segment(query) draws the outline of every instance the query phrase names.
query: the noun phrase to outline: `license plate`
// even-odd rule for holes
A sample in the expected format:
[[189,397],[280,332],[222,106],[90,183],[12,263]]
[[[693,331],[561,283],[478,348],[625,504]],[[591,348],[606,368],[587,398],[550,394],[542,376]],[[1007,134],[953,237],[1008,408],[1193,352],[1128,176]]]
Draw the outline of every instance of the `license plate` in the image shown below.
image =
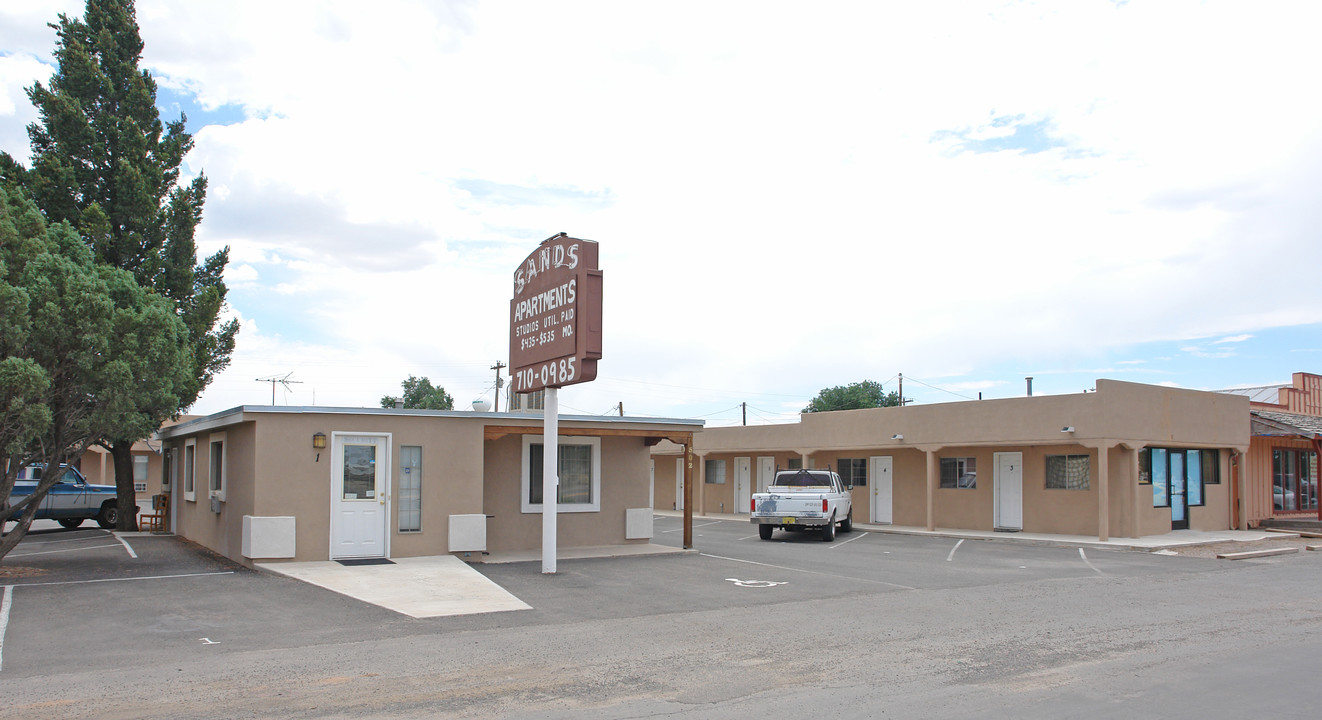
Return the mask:
[[795,518],[791,517],[783,517],[782,520],[782,524],[795,524]]

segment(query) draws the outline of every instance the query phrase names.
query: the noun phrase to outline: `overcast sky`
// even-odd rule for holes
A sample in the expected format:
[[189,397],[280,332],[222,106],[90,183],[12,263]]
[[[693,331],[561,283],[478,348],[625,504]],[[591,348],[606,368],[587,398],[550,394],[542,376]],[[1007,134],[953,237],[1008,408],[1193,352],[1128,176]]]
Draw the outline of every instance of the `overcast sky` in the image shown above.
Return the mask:
[[[1310,2],[806,3],[754,2],[199,2],[139,0],[138,19],[164,119],[186,112],[197,143],[184,169],[211,182],[198,244],[205,254],[229,245],[229,311],[243,323],[232,365],[195,404],[198,414],[272,401],[271,375],[299,381],[274,393],[277,405],[375,406],[411,373],[445,386],[461,408],[493,388],[495,362],[507,362],[513,269],[542,240],[558,232],[599,242],[605,282],[604,354],[597,381],[561,391],[562,411],[700,417],[712,425],[738,424],[746,401],[749,423],[789,419],[821,388],[871,378],[922,403],[1023,395],[1030,374],[1037,394],[1083,392],[1099,377],[1206,389],[1289,381],[1291,371],[1322,371],[1322,113],[1320,9]],[[7,0],[0,7],[0,148],[27,163],[26,125],[36,116],[22,89],[51,76],[56,14],[82,15],[78,1]]]

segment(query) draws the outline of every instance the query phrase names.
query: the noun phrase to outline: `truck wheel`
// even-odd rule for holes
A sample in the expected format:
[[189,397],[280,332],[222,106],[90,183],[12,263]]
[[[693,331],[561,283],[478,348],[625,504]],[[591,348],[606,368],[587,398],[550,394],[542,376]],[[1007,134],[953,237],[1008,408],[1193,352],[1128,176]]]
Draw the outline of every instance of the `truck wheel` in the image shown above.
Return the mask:
[[101,528],[106,529],[112,529],[116,526],[118,518],[118,511],[117,506],[114,501],[106,501],[101,507],[100,511],[96,517],[96,521]]
[[845,520],[840,525],[840,532],[844,533],[848,533],[852,531],[852,508],[851,508]]
[[836,524],[835,515],[833,514],[826,525],[822,529],[822,540],[828,542],[834,541],[835,536],[835,530]]
[[74,529],[82,525],[85,519],[86,518],[61,518],[56,521],[63,527],[67,529]]
[[759,524],[759,537],[763,540],[769,540],[772,538],[773,526],[769,524]]

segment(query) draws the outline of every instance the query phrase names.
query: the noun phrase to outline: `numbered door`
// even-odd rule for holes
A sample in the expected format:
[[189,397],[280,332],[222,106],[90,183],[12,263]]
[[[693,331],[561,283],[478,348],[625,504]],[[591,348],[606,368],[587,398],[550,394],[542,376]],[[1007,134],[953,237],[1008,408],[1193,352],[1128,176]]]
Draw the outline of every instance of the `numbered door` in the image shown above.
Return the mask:
[[385,557],[388,550],[386,546],[389,490],[389,436],[334,434],[332,474],[331,559]]
[[751,457],[736,457],[735,461],[734,514],[746,514],[750,512],[751,496]]
[[994,528],[1004,530],[1022,530],[1022,453],[1010,453],[994,453]]
[[676,459],[675,484],[676,489],[674,506],[676,510],[684,510],[684,461],[682,457]]
[[871,485],[870,504],[870,522],[880,524],[891,524],[893,520],[893,483],[892,476],[893,460],[891,456],[872,456],[870,460],[869,472]]
[[757,484],[757,492],[767,492],[774,478],[775,470],[774,457],[768,456],[758,456]]

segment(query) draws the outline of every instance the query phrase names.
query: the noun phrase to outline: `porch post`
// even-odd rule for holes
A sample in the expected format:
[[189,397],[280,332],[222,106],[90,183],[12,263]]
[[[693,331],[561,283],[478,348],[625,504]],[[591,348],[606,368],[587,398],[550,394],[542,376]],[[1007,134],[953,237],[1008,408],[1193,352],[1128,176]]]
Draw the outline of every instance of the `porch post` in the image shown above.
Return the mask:
[[1097,449],[1098,457],[1098,536],[1101,543],[1109,540],[1109,448],[1100,444]]
[[[1132,493],[1131,502],[1132,509],[1131,532],[1130,537],[1137,538],[1141,537],[1141,518],[1142,500],[1144,496],[1143,485],[1139,484],[1141,470],[1139,460],[1142,449],[1140,444],[1129,448],[1131,455],[1129,462],[1131,479],[1129,484]],[[1148,497],[1151,494],[1149,489]]]
[[926,461],[926,529],[933,532],[936,528],[935,517],[935,495],[939,479],[939,471],[937,459],[937,450],[925,449]]

